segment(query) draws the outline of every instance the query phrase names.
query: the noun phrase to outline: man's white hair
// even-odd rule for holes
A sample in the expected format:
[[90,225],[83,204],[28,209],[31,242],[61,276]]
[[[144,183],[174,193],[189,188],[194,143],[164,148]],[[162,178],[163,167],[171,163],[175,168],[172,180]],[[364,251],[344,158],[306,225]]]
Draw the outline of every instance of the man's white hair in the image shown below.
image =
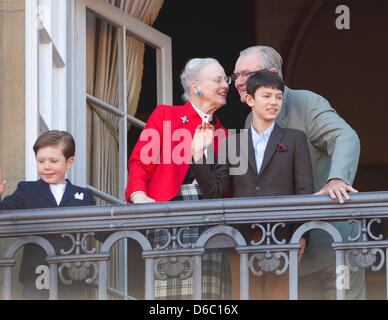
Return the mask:
[[247,54],[255,53],[259,54],[261,59],[260,61],[263,68],[266,69],[276,68],[280,77],[283,79],[282,68],[282,59],[280,55],[276,50],[271,47],[267,46],[257,45],[258,46],[253,46],[246,49],[240,52],[240,56],[249,55]]

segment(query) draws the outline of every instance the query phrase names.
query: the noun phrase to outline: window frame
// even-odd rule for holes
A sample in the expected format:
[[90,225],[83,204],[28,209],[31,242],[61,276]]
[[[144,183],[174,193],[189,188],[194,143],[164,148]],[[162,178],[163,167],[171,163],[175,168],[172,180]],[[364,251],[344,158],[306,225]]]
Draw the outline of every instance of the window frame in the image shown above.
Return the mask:
[[[70,55],[71,74],[70,76],[73,80],[70,88],[71,92],[70,110],[71,116],[70,126],[78,144],[77,162],[72,171],[71,178],[76,184],[85,185],[91,189],[100,197],[112,202],[112,196],[87,185],[86,175],[87,169],[87,138],[85,125],[86,121],[86,101],[92,101],[101,108],[120,117],[120,149],[119,172],[120,180],[119,185],[120,195],[115,203],[124,203],[124,191],[127,181],[127,139],[128,123],[140,127],[144,124],[134,117],[127,115],[126,86],[126,74],[122,71],[127,69],[125,56],[126,48],[126,33],[150,46],[156,50],[157,104],[172,104],[173,97],[172,92],[172,49],[171,38],[155,29],[123,12],[104,0],[71,0],[71,9],[74,17],[71,43],[76,43]],[[119,87],[120,99],[119,108],[115,108],[87,94],[86,85],[86,17],[87,9],[97,16],[107,21],[116,27],[121,36],[119,36]]]
[[[75,46],[69,48],[68,54],[70,68],[68,82],[70,114],[69,128],[77,142],[77,161],[70,173],[71,180],[78,185],[84,185],[93,191],[96,196],[111,203],[123,204],[128,173],[127,166],[128,157],[127,152],[127,142],[128,122],[140,128],[145,124],[127,113],[126,71],[126,33],[152,47],[156,50],[157,86],[157,104],[172,104],[173,97],[172,90],[172,49],[171,38],[146,24],[130,16],[103,0],[70,0],[70,30],[67,41]],[[96,106],[120,117],[119,170],[119,187],[120,193],[117,199],[87,184],[88,161],[87,155],[87,101],[93,101]],[[86,29],[86,19],[88,10],[98,17],[107,21],[115,26],[120,34],[119,39],[118,57],[119,61],[119,108],[115,108],[87,94]],[[120,285],[119,289],[124,296],[128,298],[127,273],[128,268],[127,261],[127,240],[119,243],[119,272]]]
[[25,0],[26,11],[25,16],[25,85],[26,89],[25,124],[26,133],[25,137],[26,145],[25,175],[27,180],[37,180],[35,158],[31,150],[36,139],[42,131],[49,129],[67,130],[67,65],[66,61],[67,39],[67,15],[63,15],[62,11],[67,9],[68,4],[66,0]]
[[[26,15],[25,38],[25,58],[26,72],[25,76],[26,96],[25,122],[26,160],[25,164],[27,180],[37,180],[35,158],[31,150],[42,128],[41,116],[45,120],[47,129],[67,130],[72,133],[77,143],[77,160],[69,173],[69,177],[75,184],[88,187],[99,197],[111,203],[124,203],[124,190],[127,180],[127,140],[128,122],[141,128],[145,123],[127,114],[126,87],[126,61],[125,57],[126,33],[150,46],[156,50],[157,86],[157,103],[162,104],[172,104],[172,53],[171,38],[142,22],[130,16],[103,0],[60,0],[62,4],[61,9],[56,8],[55,0],[25,0]],[[116,26],[122,35],[119,39],[119,68],[120,108],[113,108],[87,95],[86,74],[86,17],[87,9]],[[120,198],[118,199],[87,185],[87,125],[87,100],[93,100],[99,107],[120,117]],[[125,242],[120,244],[119,275],[122,293],[127,297],[127,247]],[[42,4],[47,6],[48,10],[42,18],[40,11]],[[60,84],[58,88],[52,83],[57,77]],[[52,18],[56,13],[60,18]],[[59,70],[61,75],[55,74]]]
[[31,151],[34,143],[38,135],[38,37],[37,0],[25,0],[26,15],[25,32],[26,35],[25,40],[25,93],[26,97],[25,118],[25,139],[26,143],[25,156],[25,174],[26,180],[36,180],[37,178],[35,158]]

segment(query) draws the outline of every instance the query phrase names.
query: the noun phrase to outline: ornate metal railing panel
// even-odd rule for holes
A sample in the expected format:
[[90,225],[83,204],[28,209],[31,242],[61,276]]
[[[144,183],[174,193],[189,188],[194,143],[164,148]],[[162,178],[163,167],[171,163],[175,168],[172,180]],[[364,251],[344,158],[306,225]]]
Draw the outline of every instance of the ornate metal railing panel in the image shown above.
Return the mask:
[[[0,215],[0,238],[16,238],[0,258],[1,282],[1,294],[3,299],[12,299],[12,275],[17,250],[29,243],[37,244],[46,252],[50,278],[50,299],[58,299],[58,283],[70,284],[75,280],[98,286],[98,299],[108,299],[108,263],[113,245],[122,239],[131,239],[137,242],[142,249],[145,266],[145,299],[154,299],[154,281],[168,276],[193,277],[193,299],[202,299],[202,256],[207,249],[235,248],[240,257],[240,299],[249,299],[249,277],[261,277],[265,272],[273,272],[278,275],[289,273],[289,299],[298,299],[298,258],[299,240],[308,230],[319,229],[325,231],[333,240],[332,247],[335,252],[337,266],[346,266],[350,272],[370,268],[374,271],[379,271],[385,266],[388,273],[388,241],[380,234],[374,234],[372,228],[388,216],[388,192],[354,194],[351,201],[341,205],[324,196],[301,196],[248,198],[173,202],[139,205],[128,205],[12,211],[3,211]],[[345,239],[331,222],[346,221],[358,225],[357,236]],[[286,223],[300,223],[288,243],[283,239],[278,239],[277,230],[283,228]],[[56,251],[46,236],[54,234],[60,235],[71,242],[70,246]],[[249,242],[239,230],[244,225],[261,231],[261,239]],[[194,227],[205,227],[196,242],[188,243],[183,240],[183,233]],[[152,246],[144,230],[154,230],[164,235],[165,242]],[[109,232],[100,249],[91,247],[91,238],[99,232]],[[345,290],[341,286],[337,290],[337,299],[345,299]]]

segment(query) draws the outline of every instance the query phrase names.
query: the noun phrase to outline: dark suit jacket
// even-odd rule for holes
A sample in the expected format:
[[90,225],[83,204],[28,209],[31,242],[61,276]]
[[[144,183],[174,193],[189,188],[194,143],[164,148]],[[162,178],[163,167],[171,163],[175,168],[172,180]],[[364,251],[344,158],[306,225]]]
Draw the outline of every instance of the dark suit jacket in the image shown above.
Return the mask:
[[[276,124],[275,125],[264,153],[264,157],[260,172],[257,171],[251,132],[251,128],[235,136],[237,154],[240,158],[238,163],[228,155],[228,149],[230,149],[230,144],[235,139],[231,135],[221,146],[216,164],[212,165],[200,164],[194,164],[193,169],[198,183],[203,194],[204,198],[221,198],[228,188],[229,183],[232,181],[234,190],[234,197],[276,196],[285,195],[313,194],[313,184],[311,162],[305,134],[301,131],[293,129],[283,128]],[[237,175],[231,175],[232,171],[240,166],[248,169]],[[241,143],[245,141],[249,143]]]
[[[15,192],[11,195],[4,198],[0,203],[0,210],[13,210],[30,209],[51,208],[64,207],[91,206],[96,204],[91,191],[87,189],[71,184],[68,179],[66,188],[60,204],[58,206],[48,184],[41,180],[38,181],[24,182],[19,183]],[[34,244],[27,244],[24,248],[20,274],[20,281],[24,283],[24,279],[34,279],[38,276],[34,273],[37,265],[48,265],[45,261],[46,255],[42,248]],[[58,235],[50,235],[45,237],[54,247],[57,253],[60,254],[60,249],[68,250],[72,244],[67,238],[63,239]],[[76,193],[84,194],[83,200],[74,198]]]

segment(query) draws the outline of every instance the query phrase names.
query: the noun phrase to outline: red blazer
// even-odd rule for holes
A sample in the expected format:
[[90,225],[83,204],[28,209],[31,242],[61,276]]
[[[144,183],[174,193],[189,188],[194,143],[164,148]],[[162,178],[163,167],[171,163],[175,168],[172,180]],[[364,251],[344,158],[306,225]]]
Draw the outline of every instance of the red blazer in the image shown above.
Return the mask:
[[[134,191],[143,191],[150,197],[158,201],[169,201],[177,195],[187,173],[191,157],[191,144],[195,130],[202,122],[201,118],[189,102],[182,106],[175,106],[159,105],[153,112],[149,118],[142,132],[129,160],[128,167],[129,171],[128,180],[125,197],[127,202],[130,202],[130,197]],[[219,143],[227,135],[227,131],[220,123],[218,119],[214,117],[216,122],[215,129],[217,133],[214,142],[214,150],[217,155]]]

